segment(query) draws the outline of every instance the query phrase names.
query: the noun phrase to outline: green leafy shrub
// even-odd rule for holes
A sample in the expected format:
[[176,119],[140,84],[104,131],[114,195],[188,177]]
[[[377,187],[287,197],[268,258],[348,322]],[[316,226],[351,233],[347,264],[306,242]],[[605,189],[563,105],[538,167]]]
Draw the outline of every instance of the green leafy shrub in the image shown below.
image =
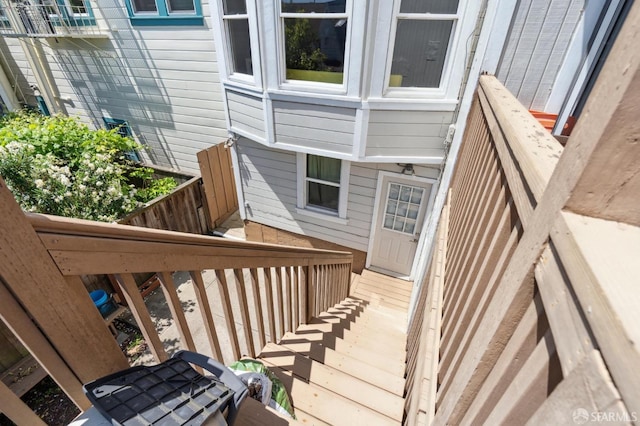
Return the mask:
[[[58,115],[47,117],[35,113],[23,111],[5,116],[0,121],[0,173],[22,207],[28,211],[102,221],[112,221],[127,214],[143,203],[172,190],[177,185],[173,178],[152,180],[153,169],[138,166],[126,159],[125,153],[143,148],[132,139],[123,137],[114,130],[92,130],[75,118]],[[133,186],[134,181],[140,184],[140,190]]]

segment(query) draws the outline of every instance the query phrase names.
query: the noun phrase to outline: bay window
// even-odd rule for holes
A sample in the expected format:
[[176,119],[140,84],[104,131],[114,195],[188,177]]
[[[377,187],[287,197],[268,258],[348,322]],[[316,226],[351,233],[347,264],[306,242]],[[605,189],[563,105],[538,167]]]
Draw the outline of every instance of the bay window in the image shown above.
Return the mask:
[[223,0],[223,15],[222,17],[227,39],[228,47],[230,74],[238,73],[248,75],[253,75],[253,69],[251,53],[249,22],[247,11],[246,0]]
[[280,18],[284,51],[285,77],[287,81],[298,80],[337,84],[343,84],[345,71],[345,55],[347,48],[347,38],[349,22],[349,16],[347,12],[347,0],[280,0]]
[[388,81],[388,87],[440,88],[455,25],[459,18],[457,14],[459,0],[401,0],[395,23],[395,37],[389,70]]

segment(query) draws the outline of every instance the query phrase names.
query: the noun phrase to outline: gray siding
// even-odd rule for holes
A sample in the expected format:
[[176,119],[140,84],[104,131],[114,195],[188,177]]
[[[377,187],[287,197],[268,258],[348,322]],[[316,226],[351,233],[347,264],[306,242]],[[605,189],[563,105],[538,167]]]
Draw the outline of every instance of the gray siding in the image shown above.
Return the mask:
[[261,98],[227,90],[227,101],[231,127],[231,131],[240,130],[263,139],[265,139],[265,131],[263,103]]
[[291,102],[273,101],[273,109],[275,136],[276,143],[284,143],[298,146],[325,150],[338,153],[350,153],[352,149],[356,110],[352,108],[325,106]]
[[[242,188],[247,206],[247,219],[269,226],[321,239],[363,251],[367,250],[375,200],[378,171],[383,170],[399,173],[400,169],[396,164],[364,163],[351,163],[347,215],[348,223],[344,225],[319,218],[306,216],[296,212],[297,201],[296,154],[291,152],[271,149],[242,137],[237,144]],[[415,166],[416,175],[425,177],[438,178],[438,169]]]
[[[41,43],[68,115],[80,116],[81,120],[94,127],[104,127],[102,117],[127,120],[139,141],[148,145],[147,161],[191,173],[199,173],[196,156],[197,152],[227,137],[226,124],[214,44],[210,27],[208,2],[203,2],[205,26],[173,27],[131,27],[123,2],[108,1],[91,2],[98,23],[109,35],[108,39],[59,39]],[[18,40],[3,38],[0,47],[8,60],[8,66],[16,77],[29,102],[33,103],[28,85],[35,83]]]
[[543,109],[547,101],[584,6],[584,0],[577,1],[569,0],[520,0],[513,20],[507,42],[497,74],[500,80],[528,109]]
[[367,144],[365,154],[369,156],[415,156],[419,157],[444,156],[444,147],[443,143],[454,115],[450,112],[409,111],[371,111],[369,117]]

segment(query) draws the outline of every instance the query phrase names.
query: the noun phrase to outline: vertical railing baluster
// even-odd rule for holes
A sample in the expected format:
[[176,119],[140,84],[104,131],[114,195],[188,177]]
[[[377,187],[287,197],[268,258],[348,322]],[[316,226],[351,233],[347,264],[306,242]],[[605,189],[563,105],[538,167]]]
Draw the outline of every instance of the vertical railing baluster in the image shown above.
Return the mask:
[[300,267],[300,297],[299,301],[300,305],[300,311],[299,324],[302,325],[307,323],[309,319],[310,306],[309,304],[308,295],[311,294],[311,272],[312,267],[306,266]]
[[268,312],[268,321],[269,327],[270,341],[275,343],[279,340],[276,334],[275,318],[274,307],[273,289],[272,282],[272,268],[264,268],[263,270],[265,285],[266,300]]
[[293,267],[293,312],[294,316],[293,321],[294,332],[298,328],[300,321],[300,300],[299,296],[300,276],[299,276],[301,267]]
[[260,291],[258,275],[258,270],[255,268],[251,268],[250,271],[252,287],[254,295],[254,301],[256,312],[257,324],[259,341],[260,349],[261,350],[265,347],[266,343],[263,312]]
[[174,280],[171,272],[161,272],[157,274],[161,287],[172,316],[176,323],[181,341],[185,349],[192,351],[196,351],[195,344],[187,323],[185,315],[180,301],[178,297]]
[[116,280],[123,290],[126,301],[154,357],[158,362],[162,362],[169,358],[160,339],[157,331],[151,319],[149,312],[139,291],[133,275],[129,273],[115,275]]
[[206,292],[206,288],[201,271],[191,271],[189,272],[194,285],[194,289],[197,301],[205,327],[210,346],[216,359],[222,362],[223,360],[223,356],[214,323],[210,303]]
[[228,286],[226,276],[224,270],[215,270],[223,309],[234,358],[236,360],[240,358],[240,352],[239,343],[235,326],[235,323],[228,290]]
[[277,266],[276,271],[276,297],[278,308],[278,323],[280,332],[279,337],[285,334],[284,325],[284,311],[282,277],[282,268]]
[[287,266],[285,269],[285,278],[284,285],[285,295],[286,313],[287,311],[286,327],[287,331],[293,331],[292,310],[292,291],[291,287],[292,283],[292,278],[291,267]]
[[247,294],[245,286],[244,274],[243,269],[234,269],[234,273],[236,284],[237,292],[241,314],[246,343],[248,348],[248,352],[251,357],[255,357],[255,348],[253,338],[250,318],[247,298]]

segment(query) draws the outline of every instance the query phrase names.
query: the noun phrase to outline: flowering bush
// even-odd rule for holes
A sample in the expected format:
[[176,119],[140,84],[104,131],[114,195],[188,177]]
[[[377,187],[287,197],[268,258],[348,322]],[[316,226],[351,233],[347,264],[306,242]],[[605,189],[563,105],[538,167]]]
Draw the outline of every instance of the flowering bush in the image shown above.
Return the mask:
[[[176,184],[172,178],[154,181],[150,178],[154,170],[147,168],[139,168],[125,158],[124,152],[141,148],[134,140],[120,136],[116,130],[91,130],[76,119],[62,116],[46,117],[27,112],[23,112],[5,117],[0,122],[0,173],[22,207],[28,211],[102,221],[112,221],[132,211],[141,203],[160,194],[154,188],[161,188],[165,193],[171,191]],[[138,190],[129,182],[133,177],[143,183],[143,189]]]

